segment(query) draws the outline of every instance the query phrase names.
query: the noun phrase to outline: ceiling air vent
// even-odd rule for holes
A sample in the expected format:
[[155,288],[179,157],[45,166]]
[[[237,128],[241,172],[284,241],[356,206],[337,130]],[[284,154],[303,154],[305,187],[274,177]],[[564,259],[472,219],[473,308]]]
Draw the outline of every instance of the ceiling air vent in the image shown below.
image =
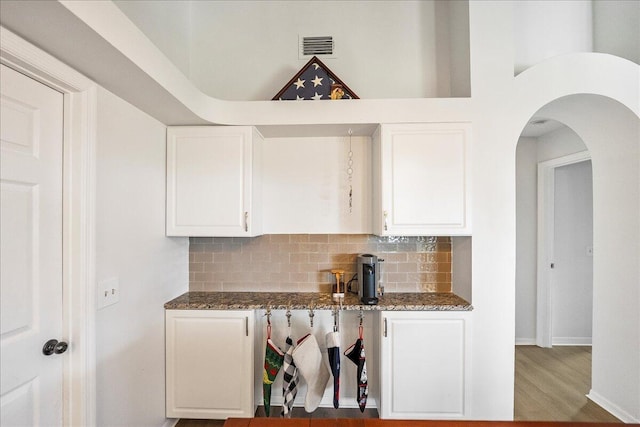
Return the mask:
[[299,36],[300,46],[300,58],[303,58],[315,56],[322,56],[326,57],[335,55],[335,49],[333,36]]

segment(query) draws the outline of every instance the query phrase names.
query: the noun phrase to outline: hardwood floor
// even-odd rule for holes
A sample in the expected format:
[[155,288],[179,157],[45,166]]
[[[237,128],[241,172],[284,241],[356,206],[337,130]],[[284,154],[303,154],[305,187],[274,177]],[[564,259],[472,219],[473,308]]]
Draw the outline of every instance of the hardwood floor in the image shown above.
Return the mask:
[[[546,349],[533,346],[517,346],[515,352],[515,392],[514,419],[518,421],[568,421],[591,422],[620,422],[619,420],[585,397],[590,388],[591,347],[557,347]],[[358,409],[346,409],[320,408],[312,414],[307,414],[303,408],[294,408],[293,416],[300,418],[376,418],[378,414],[376,409],[367,409],[363,415]],[[180,420],[177,427],[223,427],[224,420]],[[260,406],[256,412],[256,417],[264,416],[264,409]],[[277,411],[272,410],[272,417],[278,417]]]
[[534,346],[516,346],[515,355],[515,390],[514,419],[521,421],[570,421],[593,422],[621,422],[616,418],[585,397],[591,386],[590,376],[591,366],[591,347],[558,346],[551,348],[542,348]]
[[[293,407],[292,417],[296,418],[378,418],[378,413],[377,409],[366,409],[362,414],[358,408],[343,408],[339,409],[329,408],[319,408],[311,414],[307,413],[302,407]],[[225,420],[180,420],[176,427],[222,427]],[[256,417],[264,417],[264,407],[259,406],[255,414]],[[270,417],[275,418],[279,417],[279,408],[272,408]]]

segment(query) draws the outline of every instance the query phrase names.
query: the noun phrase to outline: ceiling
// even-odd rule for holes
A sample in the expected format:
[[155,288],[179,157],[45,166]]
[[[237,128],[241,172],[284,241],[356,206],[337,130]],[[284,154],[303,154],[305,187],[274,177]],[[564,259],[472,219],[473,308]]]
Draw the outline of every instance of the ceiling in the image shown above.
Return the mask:
[[525,127],[521,133],[521,137],[539,137],[559,129],[565,127],[565,125],[555,120],[541,117],[534,116]]

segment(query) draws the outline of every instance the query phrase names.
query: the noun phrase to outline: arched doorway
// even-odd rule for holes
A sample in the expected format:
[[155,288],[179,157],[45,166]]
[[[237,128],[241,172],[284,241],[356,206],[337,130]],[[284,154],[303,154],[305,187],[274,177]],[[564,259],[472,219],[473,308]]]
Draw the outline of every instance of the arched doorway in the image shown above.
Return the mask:
[[[640,252],[638,242],[640,238],[640,148],[640,127],[638,116],[617,101],[599,95],[570,95],[550,102],[535,114],[554,119],[569,126],[584,142],[591,153],[593,164],[593,327],[592,382],[587,397],[592,401],[603,407],[623,421],[636,421],[640,410],[638,402],[628,394],[638,396],[640,392],[640,368],[637,360],[628,356],[629,351],[637,355],[640,348],[640,316],[628,304],[628,298],[640,302],[640,273],[637,268]],[[629,375],[624,375],[624,368]]]

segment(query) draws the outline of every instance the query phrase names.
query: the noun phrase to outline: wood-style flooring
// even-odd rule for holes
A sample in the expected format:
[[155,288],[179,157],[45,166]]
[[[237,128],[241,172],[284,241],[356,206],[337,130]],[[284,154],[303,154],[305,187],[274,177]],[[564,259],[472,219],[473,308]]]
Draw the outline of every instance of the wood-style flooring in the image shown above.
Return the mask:
[[[338,418],[378,418],[378,412],[376,408],[366,409],[362,414],[358,408],[344,408],[338,409],[321,407],[312,413],[308,413],[301,407],[294,407],[292,413],[292,418],[329,418],[333,419]],[[225,420],[180,420],[176,427],[222,427]],[[264,417],[264,407],[259,406],[255,414],[256,417]],[[279,408],[272,408],[270,417],[275,418],[279,417]]]
[[591,386],[591,347],[583,346],[558,346],[551,348],[542,348],[534,346],[517,346],[515,352],[515,380],[514,419],[521,421],[557,421],[602,422],[614,423],[621,421],[585,397]]
[[[514,419],[518,421],[568,421],[591,422],[620,422],[619,420],[585,397],[590,388],[591,347],[557,347],[546,349],[533,346],[517,346],[515,352],[515,388]],[[300,418],[376,418],[378,414],[376,409],[367,409],[363,415],[358,409],[346,409],[320,408],[311,414],[307,414],[303,408],[294,408],[292,416]],[[223,427],[224,420],[180,420],[177,427]],[[264,417],[264,409],[259,406],[255,417]],[[278,417],[277,411],[272,409],[272,417]]]

